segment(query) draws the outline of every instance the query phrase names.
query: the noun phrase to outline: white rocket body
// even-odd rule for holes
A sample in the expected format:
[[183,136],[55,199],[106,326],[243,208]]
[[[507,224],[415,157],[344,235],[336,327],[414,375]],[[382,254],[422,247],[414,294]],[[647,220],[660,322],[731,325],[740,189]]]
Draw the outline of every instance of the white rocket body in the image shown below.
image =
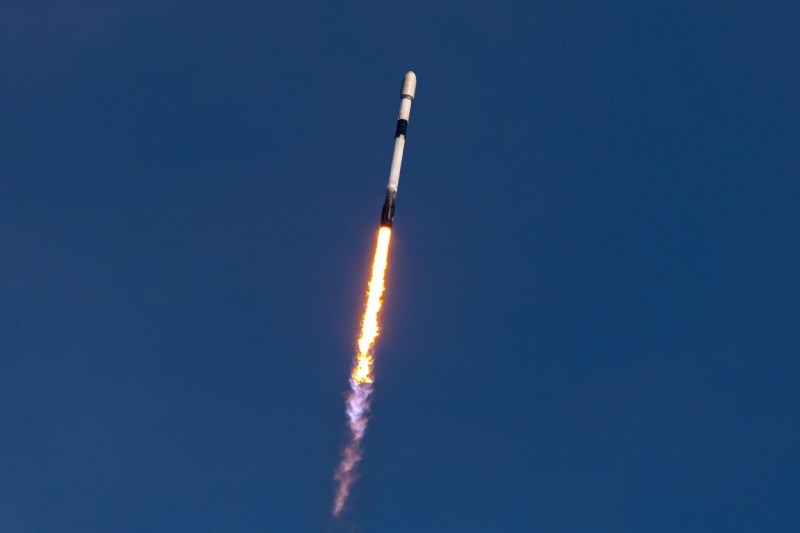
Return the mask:
[[415,96],[416,84],[416,75],[410,71],[404,75],[401,93],[401,102],[398,117],[394,148],[385,202],[382,210],[381,225],[391,227],[395,208],[395,198],[397,191],[408,124],[410,114],[411,104]]

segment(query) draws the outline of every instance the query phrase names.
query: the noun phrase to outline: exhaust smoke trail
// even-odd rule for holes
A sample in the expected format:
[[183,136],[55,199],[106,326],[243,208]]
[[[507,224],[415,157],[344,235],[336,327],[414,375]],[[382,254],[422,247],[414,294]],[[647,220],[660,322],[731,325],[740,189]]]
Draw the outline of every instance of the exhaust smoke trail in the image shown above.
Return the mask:
[[379,332],[378,316],[380,311],[385,284],[385,274],[388,262],[388,253],[391,234],[391,228],[383,225],[379,230],[368,289],[360,336],[358,340],[358,352],[355,358],[350,380],[350,390],[347,397],[346,406],[350,436],[348,443],[342,453],[342,459],[334,477],[338,483],[334,505],[332,510],[333,516],[338,516],[343,510],[350,492],[351,485],[356,479],[355,467],[362,457],[361,442],[367,425],[373,379],[372,373],[374,344]]

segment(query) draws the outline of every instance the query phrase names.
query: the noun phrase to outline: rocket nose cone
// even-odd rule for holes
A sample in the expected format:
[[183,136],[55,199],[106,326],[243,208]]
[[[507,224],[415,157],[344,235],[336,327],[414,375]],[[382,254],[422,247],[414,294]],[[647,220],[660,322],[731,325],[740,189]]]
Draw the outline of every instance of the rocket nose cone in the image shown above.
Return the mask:
[[409,96],[412,100],[415,96],[416,84],[417,83],[416,76],[413,71],[409,71],[404,75],[403,82],[401,92],[401,96]]

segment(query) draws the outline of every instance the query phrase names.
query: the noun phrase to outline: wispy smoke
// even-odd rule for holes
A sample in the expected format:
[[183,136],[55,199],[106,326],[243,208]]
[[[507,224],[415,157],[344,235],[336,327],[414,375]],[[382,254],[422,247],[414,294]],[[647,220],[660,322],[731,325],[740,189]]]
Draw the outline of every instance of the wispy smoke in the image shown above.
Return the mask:
[[334,477],[339,483],[332,514],[337,517],[342,511],[350,493],[350,488],[356,477],[355,467],[362,457],[361,441],[366,430],[372,387],[371,383],[358,383],[351,379],[350,384],[351,388],[347,398],[347,413],[351,435],[348,443],[342,453],[342,460]]

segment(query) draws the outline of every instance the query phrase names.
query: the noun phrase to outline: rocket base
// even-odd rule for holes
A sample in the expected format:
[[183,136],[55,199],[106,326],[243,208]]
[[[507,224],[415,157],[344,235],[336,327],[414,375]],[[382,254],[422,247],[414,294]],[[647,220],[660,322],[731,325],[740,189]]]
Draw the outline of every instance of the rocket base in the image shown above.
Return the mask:
[[381,226],[391,228],[392,226],[395,209],[395,198],[396,192],[391,190],[387,190],[385,202],[382,208],[381,219]]

